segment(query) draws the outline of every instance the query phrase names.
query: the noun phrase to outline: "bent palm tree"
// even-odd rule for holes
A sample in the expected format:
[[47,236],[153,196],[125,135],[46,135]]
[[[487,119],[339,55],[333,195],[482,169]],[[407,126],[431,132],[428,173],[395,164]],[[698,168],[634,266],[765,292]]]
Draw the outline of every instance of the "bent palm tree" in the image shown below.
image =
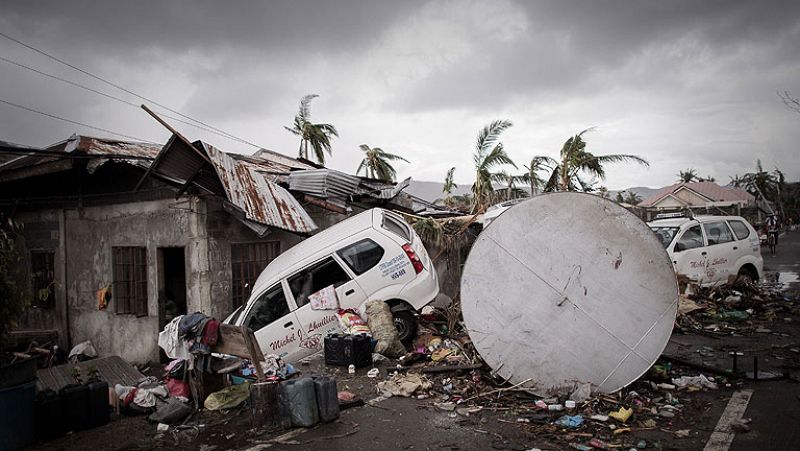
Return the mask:
[[544,169],[551,170],[558,164],[553,158],[545,156],[534,156],[531,160],[530,165],[523,165],[526,171],[526,172],[523,176],[523,181],[530,184],[531,197],[538,194],[539,189],[544,187],[546,181],[539,176],[539,172]]
[[495,178],[504,185],[501,192],[498,193],[499,195],[497,200],[509,200],[518,198],[527,197],[527,192],[523,189],[517,187],[517,183],[527,183],[527,174],[517,175],[510,174],[504,171],[500,171]]
[[390,161],[403,161],[409,163],[406,159],[397,155],[389,153],[377,147],[371,148],[365,144],[358,146],[365,154],[364,158],[359,165],[356,172],[357,176],[363,168],[367,177],[372,178],[376,178],[386,182],[393,182],[396,175],[396,170],[391,166]]
[[582,138],[583,134],[593,129],[587,129],[568,139],[564,144],[560,152],[560,160],[558,164],[553,170],[545,186],[545,191],[593,191],[593,178],[587,181],[581,178],[579,174],[584,173],[601,180],[605,179],[605,172],[604,165],[609,163],[626,162],[630,161],[649,166],[648,162],[644,159],[635,155],[623,154],[601,155],[595,155],[585,150],[586,143]]
[[498,142],[499,136],[503,131],[512,126],[511,121],[501,120],[496,120],[485,126],[479,133],[473,158],[476,171],[476,179],[472,186],[473,200],[473,212],[480,212],[488,206],[493,192],[493,182],[502,182],[497,173],[491,171],[503,165],[511,165],[516,169],[517,167],[506,153],[501,142]]
[[294,118],[294,121],[291,127],[284,126],[285,129],[294,134],[301,137],[299,149],[299,157],[309,160],[309,144],[313,150],[315,157],[319,163],[324,165],[325,161],[324,150],[331,154],[331,142],[330,140],[332,136],[339,137],[338,133],[336,129],[333,125],[323,123],[315,124],[310,121],[310,101],[319,96],[315,94],[310,94],[302,97],[298,113]]
[[453,178],[454,172],[456,168],[452,167],[447,171],[445,179],[442,190],[442,192],[444,195],[444,205],[451,206],[453,202],[452,195],[452,190],[458,187],[454,182]]

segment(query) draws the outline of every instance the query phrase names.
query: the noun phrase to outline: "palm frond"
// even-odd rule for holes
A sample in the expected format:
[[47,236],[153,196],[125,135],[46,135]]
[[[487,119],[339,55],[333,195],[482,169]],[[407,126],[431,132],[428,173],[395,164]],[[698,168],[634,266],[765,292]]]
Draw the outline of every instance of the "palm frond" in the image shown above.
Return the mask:
[[302,120],[306,121],[310,120],[310,104],[313,99],[320,96],[316,94],[309,94],[302,97],[301,100],[299,109],[298,114],[299,118],[304,119]]
[[498,140],[501,133],[513,125],[511,121],[505,120],[496,120],[485,126],[480,132],[476,144],[476,150],[481,154],[485,154],[494,144]]

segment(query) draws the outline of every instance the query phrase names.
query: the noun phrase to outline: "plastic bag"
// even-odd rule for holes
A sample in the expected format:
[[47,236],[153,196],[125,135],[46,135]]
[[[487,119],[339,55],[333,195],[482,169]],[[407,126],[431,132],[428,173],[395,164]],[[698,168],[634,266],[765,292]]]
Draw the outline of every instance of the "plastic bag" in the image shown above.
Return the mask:
[[361,317],[352,309],[339,309],[337,313],[341,325],[345,332],[345,333],[353,335],[362,334],[370,335],[370,329]]

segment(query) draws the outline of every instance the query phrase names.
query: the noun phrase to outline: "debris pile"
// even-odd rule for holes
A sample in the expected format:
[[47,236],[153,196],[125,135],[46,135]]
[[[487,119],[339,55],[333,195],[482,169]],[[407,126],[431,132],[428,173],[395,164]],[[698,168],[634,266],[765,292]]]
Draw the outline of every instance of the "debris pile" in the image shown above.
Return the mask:
[[790,314],[799,313],[797,299],[783,291],[780,284],[772,283],[755,283],[743,285],[727,285],[715,287],[699,287],[695,285],[689,285],[679,300],[678,316],[676,322],[676,332],[697,332],[705,334],[728,335],[747,335],[755,333],[769,333],[773,331],[766,326],[777,321],[791,322]]

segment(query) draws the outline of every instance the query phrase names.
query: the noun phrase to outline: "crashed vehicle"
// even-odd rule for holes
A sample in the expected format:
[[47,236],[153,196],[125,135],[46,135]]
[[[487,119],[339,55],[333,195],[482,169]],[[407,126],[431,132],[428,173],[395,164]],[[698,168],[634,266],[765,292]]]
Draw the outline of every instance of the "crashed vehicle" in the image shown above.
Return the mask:
[[363,310],[363,305],[369,300],[377,299],[386,301],[390,306],[401,340],[412,339],[416,332],[416,312],[435,299],[439,292],[437,274],[419,236],[401,216],[386,210],[376,208],[361,213],[337,224],[303,241],[277,257],[265,268],[256,281],[248,301],[226,319],[225,323],[246,326],[253,330],[262,351],[266,354],[275,354],[288,361],[296,361],[322,349],[323,339],[327,334],[341,331],[336,309],[313,309],[309,298],[333,287],[339,308]]
[[698,283],[702,286],[713,286],[734,283],[747,283],[761,279],[763,275],[763,259],[761,255],[758,233],[744,218],[737,216],[705,216],[685,217],[681,216],[653,220],[647,224],[661,240],[674,266],[676,273]]

